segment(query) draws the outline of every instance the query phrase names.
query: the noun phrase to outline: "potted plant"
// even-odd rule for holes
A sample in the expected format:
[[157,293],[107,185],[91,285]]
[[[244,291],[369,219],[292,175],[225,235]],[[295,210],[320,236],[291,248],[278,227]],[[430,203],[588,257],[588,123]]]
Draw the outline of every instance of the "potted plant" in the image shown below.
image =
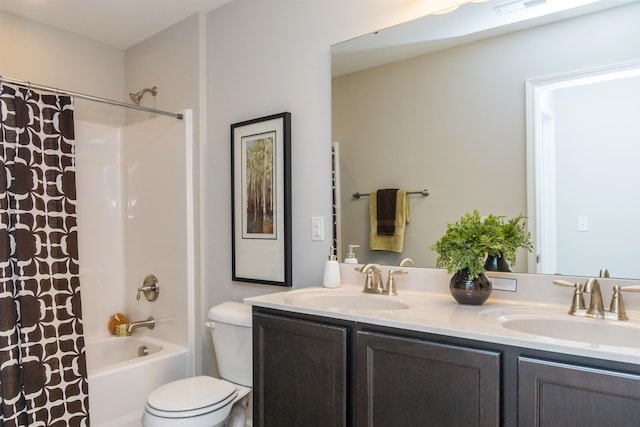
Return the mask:
[[498,220],[496,227],[500,228],[501,238],[501,242],[499,250],[493,250],[488,252],[484,268],[488,271],[504,271],[508,272],[512,271],[508,263],[514,264],[516,261],[517,249],[523,248],[529,251],[533,251],[533,246],[530,233],[526,230],[524,220],[526,218],[523,214],[511,219],[507,220],[503,217],[496,217]]
[[455,224],[447,224],[446,233],[434,244],[428,248],[438,253],[436,265],[440,268],[446,268],[449,273],[454,273],[450,285],[451,294],[459,303],[478,305],[484,303],[491,293],[491,283],[485,273],[488,256],[502,256],[511,262],[515,261],[516,251],[519,247],[532,248],[530,236],[520,221],[525,217],[521,215],[505,222],[505,218],[501,216],[489,215],[483,219],[477,210],[472,213],[465,213]]

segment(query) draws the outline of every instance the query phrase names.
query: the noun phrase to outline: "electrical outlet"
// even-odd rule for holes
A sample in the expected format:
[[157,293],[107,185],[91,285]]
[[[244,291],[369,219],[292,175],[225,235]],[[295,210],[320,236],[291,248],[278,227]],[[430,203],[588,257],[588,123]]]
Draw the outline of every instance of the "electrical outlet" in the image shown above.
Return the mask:
[[491,277],[492,287],[493,290],[497,290],[513,292],[517,292],[517,281],[518,280],[514,279]]
[[324,241],[324,217],[312,217],[311,226],[312,227],[311,232],[311,239],[314,241]]

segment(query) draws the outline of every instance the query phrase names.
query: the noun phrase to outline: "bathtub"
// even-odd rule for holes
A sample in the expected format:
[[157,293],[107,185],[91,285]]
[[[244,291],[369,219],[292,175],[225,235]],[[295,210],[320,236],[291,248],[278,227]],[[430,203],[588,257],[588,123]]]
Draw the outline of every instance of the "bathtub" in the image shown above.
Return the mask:
[[188,349],[183,347],[145,337],[107,337],[86,341],[86,348],[89,391],[90,421],[92,427],[140,427],[140,421],[148,394],[160,385],[188,376]]

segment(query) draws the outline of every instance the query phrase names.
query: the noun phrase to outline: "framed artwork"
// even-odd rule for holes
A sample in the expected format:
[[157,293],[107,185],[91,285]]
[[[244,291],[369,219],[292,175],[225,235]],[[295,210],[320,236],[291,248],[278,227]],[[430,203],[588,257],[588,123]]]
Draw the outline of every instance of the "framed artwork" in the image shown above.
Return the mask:
[[232,280],[239,281],[292,287],[291,209],[291,159],[290,152],[291,114],[286,112],[241,122],[231,125],[232,219]]

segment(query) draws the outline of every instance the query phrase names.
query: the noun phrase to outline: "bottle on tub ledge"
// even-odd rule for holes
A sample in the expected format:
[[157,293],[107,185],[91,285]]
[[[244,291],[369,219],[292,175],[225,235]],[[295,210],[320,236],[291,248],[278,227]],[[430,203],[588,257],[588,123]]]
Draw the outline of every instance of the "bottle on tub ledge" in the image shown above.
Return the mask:
[[341,284],[340,273],[340,269],[335,252],[335,248],[331,246],[330,253],[328,259],[325,264],[324,272],[323,277],[323,286],[327,288],[338,288]]

